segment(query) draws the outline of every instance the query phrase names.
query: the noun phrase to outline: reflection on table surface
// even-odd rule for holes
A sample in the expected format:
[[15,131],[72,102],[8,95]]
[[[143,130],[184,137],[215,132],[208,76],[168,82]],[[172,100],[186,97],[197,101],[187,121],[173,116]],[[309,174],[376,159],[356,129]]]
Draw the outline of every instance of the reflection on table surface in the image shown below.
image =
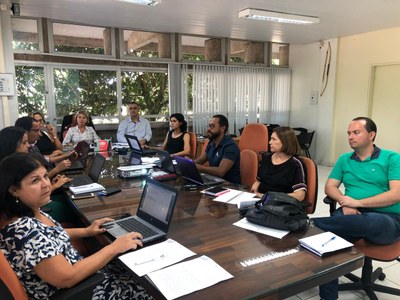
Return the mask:
[[[352,249],[322,259],[303,249],[296,253],[283,257],[246,267],[241,266],[242,261],[266,255],[272,251],[280,252],[299,247],[298,239],[303,237],[321,232],[318,228],[311,227],[303,231],[289,234],[282,239],[278,239],[247,230],[231,225],[240,219],[236,206],[213,201],[211,197],[197,191],[188,191],[182,190],[182,178],[176,180],[164,182],[180,190],[168,236],[200,255],[207,255],[235,277],[234,278],[183,297],[190,299],[238,299],[260,297],[267,299],[282,299],[301,292],[345,274],[362,266],[363,262],[363,255],[359,251]],[[74,201],[74,205],[84,221],[89,222],[105,216],[117,218],[128,213],[135,214],[139,202],[145,178],[125,179],[118,178],[116,169],[120,164],[124,164],[124,158],[116,154],[110,154],[99,182],[106,187],[118,185],[122,187],[122,192],[106,197],[96,197]],[[158,300],[161,296],[145,277],[136,279],[153,293]]]

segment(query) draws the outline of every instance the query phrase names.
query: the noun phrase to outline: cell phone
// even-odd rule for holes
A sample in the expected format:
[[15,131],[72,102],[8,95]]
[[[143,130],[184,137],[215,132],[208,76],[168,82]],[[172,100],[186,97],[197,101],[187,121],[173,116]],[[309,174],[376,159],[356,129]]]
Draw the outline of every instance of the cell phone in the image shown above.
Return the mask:
[[217,186],[215,187],[209,188],[203,191],[205,192],[203,193],[214,196],[218,196],[223,194],[230,191],[228,190],[230,189],[225,188],[221,186]]
[[73,200],[77,200],[82,199],[94,197],[94,193],[84,193],[80,194],[72,194],[71,197]]
[[102,195],[107,196],[117,193],[121,191],[121,188],[117,187],[109,187],[104,190],[105,191],[100,192],[101,194]]

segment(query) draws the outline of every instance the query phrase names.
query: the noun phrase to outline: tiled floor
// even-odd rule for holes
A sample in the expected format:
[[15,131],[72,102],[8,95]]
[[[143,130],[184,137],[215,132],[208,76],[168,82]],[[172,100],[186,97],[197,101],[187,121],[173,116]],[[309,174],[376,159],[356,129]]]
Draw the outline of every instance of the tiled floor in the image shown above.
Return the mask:
[[[380,284],[398,288],[400,289],[400,262],[374,262],[373,263],[374,268],[379,266],[383,268],[387,277],[384,281],[380,281]],[[324,193],[324,188],[326,180],[329,175],[332,167],[318,166],[318,174],[319,182],[318,199],[316,211],[313,215],[314,217],[319,216],[329,216],[329,207],[323,203]],[[318,293],[318,286],[312,289],[287,299],[292,300],[316,300],[320,299]],[[369,299],[364,292],[360,291],[351,292],[349,291],[339,292],[339,300],[352,300]],[[400,296],[397,296],[380,293],[376,293],[379,300],[389,300],[400,299]],[[346,277],[341,277],[338,282],[350,282]],[[361,269],[354,272],[358,277],[361,273]]]

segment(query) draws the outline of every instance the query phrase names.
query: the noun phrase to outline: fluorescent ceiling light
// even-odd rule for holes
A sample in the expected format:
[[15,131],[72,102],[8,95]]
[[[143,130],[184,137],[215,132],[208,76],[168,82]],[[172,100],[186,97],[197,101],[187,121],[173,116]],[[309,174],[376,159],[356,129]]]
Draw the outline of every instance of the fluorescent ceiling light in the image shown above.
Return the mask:
[[149,6],[155,6],[161,2],[161,0],[117,0],[117,1],[133,3],[134,4],[144,5]]
[[283,23],[300,24],[306,24],[319,23],[319,18],[317,17],[307,16],[278,12],[255,9],[248,8],[243,10],[239,12],[239,17],[242,18],[267,21]]

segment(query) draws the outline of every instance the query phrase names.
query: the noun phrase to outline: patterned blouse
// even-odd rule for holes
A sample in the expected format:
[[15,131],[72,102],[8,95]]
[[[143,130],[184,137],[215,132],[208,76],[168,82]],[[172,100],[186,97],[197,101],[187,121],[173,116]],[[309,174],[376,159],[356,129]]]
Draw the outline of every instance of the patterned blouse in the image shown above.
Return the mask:
[[[43,211],[42,214],[54,222],[56,226],[49,226],[41,222],[35,218],[27,217],[22,217],[0,229],[0,251],[3,251],[5,255],[24,287],[28,295],[29,299],[47,299],[58,290],[57,288],[45,282],[38,276],[34,273],[34,267],[43,260],[60,254],[64,256],[70,264],[74,264],[83,258],[73,247],[70,242],[70,237],[60,224],[54,220]],[[100,285],[94,288],[93,293],[93,299],[99,300],[124,299],[152,299],[142,287],[136,283],[128,272],[112,261],[104,268],[100,272],[104,274],[105,278]]]

